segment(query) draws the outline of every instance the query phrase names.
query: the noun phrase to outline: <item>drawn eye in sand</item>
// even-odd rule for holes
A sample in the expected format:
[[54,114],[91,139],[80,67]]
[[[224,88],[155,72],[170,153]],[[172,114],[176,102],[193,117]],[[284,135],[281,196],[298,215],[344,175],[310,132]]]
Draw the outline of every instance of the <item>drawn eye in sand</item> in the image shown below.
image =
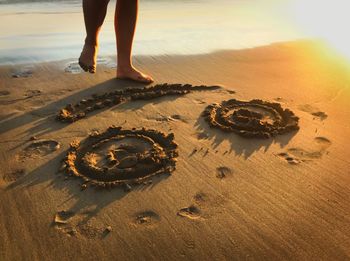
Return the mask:
[[116,105],[120,104],[124,102],[135,100],[147,100],[157,98],[164,96],[175,95],[184,95],[190,92],[195,91],[215,90],[222,88],[219,86],[193,86],[189,84],[169,84],[165,83],[143,88],[128,88],[124,90],[119,90],[112,92],[106,93],[99,95],[94,95],[88,99],[84,99],[79,102],[75,104],[69,104],[64,108],[60,110],[57,116],[57,120],[64,122],[73,122],[85,117],[87,114],[99,109],[107,108]]
[[132,184],[137,184],[149,181],[153,176],[164,174],[170,174],[175,168],[177,154],[177,145],[174,141],[174,134],[166,135],[155,130],[148,130],[144,129],[138,130],[124,130],[119,127],[111,126],[106,132],[90,136],[80,143],[76,142],[71,144],[71,147],[64,162],[64,166],[68,174],[79,177],[85,181],[85,186],[89,184],[101,187],[110,188],[114,186],[121,185],[129,186]]
[[298,125],[299,118],[295,116],[293,112],[288,109],[283,109],[279,103],[273,103],[260,100],[242,101],[232,99],[227,101],[224,101],[220,104],[215,104],[209,105],[203,113],[203,115],[211,127],[215,127],[227,132],[233,132],[244,137],[250,138],[254,137],[259,138],[268,138],[273,137],[279,134],[283,134],[300,129]]

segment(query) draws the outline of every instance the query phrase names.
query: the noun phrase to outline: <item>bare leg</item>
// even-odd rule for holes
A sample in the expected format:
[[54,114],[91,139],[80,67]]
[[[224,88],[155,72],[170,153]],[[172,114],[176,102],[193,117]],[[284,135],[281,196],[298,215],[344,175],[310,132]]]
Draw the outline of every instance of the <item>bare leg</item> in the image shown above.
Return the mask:
[[117,78],[122,79],[129,79],[141,82],[148,83],[153,82],[153,79],[149,76],[135,69],[132,64],[131,54],[133,41],[137,19],[138,9],[138,0],[117,0],[115,15],[115,28],[117,43],[117,54],[118,58],[117,65]]
[[83,0],[83,7],[84,17],[86,32],[86,37],[84,46],[81,54],[79,59],[79,63],[82,68],[86,71],[93,73],[96,71],[96,60],[98,48],[98,36],[106,15],[107,7],[109,0]]

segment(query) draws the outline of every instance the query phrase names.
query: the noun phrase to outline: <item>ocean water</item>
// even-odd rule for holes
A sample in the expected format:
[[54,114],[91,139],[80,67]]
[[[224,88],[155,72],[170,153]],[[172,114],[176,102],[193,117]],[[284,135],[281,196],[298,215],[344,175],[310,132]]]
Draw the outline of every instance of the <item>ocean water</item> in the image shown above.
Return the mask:
[[[288,14],[288,5],[282,0],[174,0],[140,0],[139,17],[133,49],[134,55],[199,54],[225,49],[238,49],[249,48],[277,42],[293,40],[305,37],[297,28]],[[85,35],[81,1],[72,0],[68,1],[20,0],[0,0],[0,64],[6,64],[73,59],[78,57],[82,47]],[[107,16],[100,37],[100,56],[116,54],[114,28],[114,17],[115,1],[110,1]]]

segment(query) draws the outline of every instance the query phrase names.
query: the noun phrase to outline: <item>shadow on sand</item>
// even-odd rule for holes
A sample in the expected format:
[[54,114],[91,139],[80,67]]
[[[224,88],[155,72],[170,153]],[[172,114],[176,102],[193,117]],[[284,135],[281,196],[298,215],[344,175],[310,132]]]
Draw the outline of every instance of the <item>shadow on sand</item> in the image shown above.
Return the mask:
[[[13,117],[8,116],[2,119],[0,123],[0,134],[2,134],[30,123],[35,122],[35,126],[30,129],[26,131],[31,135],[38,133],[44,134],[52,131],[59,130],[67,125],[62,123],[55,120],[58,110],[70,103],[76,103],[82,99],[87,98],[94,94],[99,94],[129,87],[136,87],[141,88],[145,85],[129,81],[124,81],[115,79],[111,79],[86,89],[81,90],[63,98],[55,101],[39,108],[23,114]],[[88,115],[90,117],[107,109],[98,110]]]
[[[151,189],[164,179],[170,176],[166,175],[152,178],[152,183],[133,186],[130,192],[126,192],[122,187],[118,187],[111,189],[98,189],[93,187],[89,187],[83,191],[81,189],[82,180],[68,176],[58,171],[67,152],[63,151],[58,154],[52,159],[45,161],[43,164],[7,186],[5,190],[13,190],[25,187],[31,187],[48,183],[48,187],[52,189],[64,192],[68,192],[68,197],[62,197],[61,207],[70,201],[74,201],[73,207],[65,211],[78,213],[87,208],[93,210],[88,212],[83,221],[85,223],[103,209],[112,203],[122,198],[129,193]],[[18,116],[3,118],[1,122],[0,134],[5,133],[33,122],[36,121],[35,126],[25,130],[25,133],[28,137],[25,141],[13,148],[13,150],[28,142],[31,136],[40,135],[62,129],[68,125],[55,120],[58,110],[68,104],[77,102],[96,93],[103,93],[128,87],[141,88],[145,86],[134,82],[112,79],[89,88],[80,91],[39,108]],[[90,113],[83,121],[90,117],[111,108],[106,108]],[[136,107],[140,108],[146,104],[153,101],[147,101],[137,102]],[[157,102],[166,99],[174,99],[178,96],[162,97]],[[130,108],[136,108],[133,104]]]
[[49,160],[29,173],[10,184],[6,188],[7,191],[38,186],[38,185],[46,183],[48,184],[46,188],[63,192],[61,202],[58,207],[62,207],[71,201],[75,203],[68,209],[64,211],[79,214],[84,213],[84,217],[80,223],[83,224],[87,223],[91,218],[95,216],[103,209],[114,202],[121,199],[129,193],[136,191],[150,190],[163,180],[170,176],[166,174],[152,178],[152,183],[133,185],[131,191],[125,191],[122,186],[115,187],[110,189],[106,189],[96,188],[92,186],[88,186],[85,190],[81,190],[81,184],[83,184],[83,180],[75,177],[71,177],[66,174],[59,171],[62,161],[66,155],[67,151],[63,151],[54,158]]
[[202,139],[210,140],[212,144],[213,149],[215,149],[224,141],[229,141],[230,145],[230,149],[227,153],[233,153],[238,156],[242,156],[244,159],[248,159],[252,155],[263,148],[264,152],[266,152],[272,144],[277,143],[282,148],[286,146],[294,136],[298,132],[294,132],[287,134],[283,135],[279,135],[273,138],[265,139],[250,139],[241,137],[237,134],[224,132],[218,129],[214,129],[210,127],[202,116],[197,119],[195,126],[197,133],[197,138]]

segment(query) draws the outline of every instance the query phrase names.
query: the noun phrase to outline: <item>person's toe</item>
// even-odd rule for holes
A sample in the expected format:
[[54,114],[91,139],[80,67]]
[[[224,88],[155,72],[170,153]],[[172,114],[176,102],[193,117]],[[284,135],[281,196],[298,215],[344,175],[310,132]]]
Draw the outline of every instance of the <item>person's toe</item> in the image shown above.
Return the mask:
[[152,83],[154,80],[149,76],[143,75],[141,75],[137,77],[138,81],[146,83]]
[[90,74],[91,73],[93,74],[96,73],[96,67],[94,66],[89,66],[88,70]]
[[97,48],[96,46],[94,47],[84,45],[84,46],[78,61],[80,66],[85,72],[94,73],[96,72],[96,57]]
[[88,66],[86,66],[79,58],[79,65],[86,73],[88,70]]

